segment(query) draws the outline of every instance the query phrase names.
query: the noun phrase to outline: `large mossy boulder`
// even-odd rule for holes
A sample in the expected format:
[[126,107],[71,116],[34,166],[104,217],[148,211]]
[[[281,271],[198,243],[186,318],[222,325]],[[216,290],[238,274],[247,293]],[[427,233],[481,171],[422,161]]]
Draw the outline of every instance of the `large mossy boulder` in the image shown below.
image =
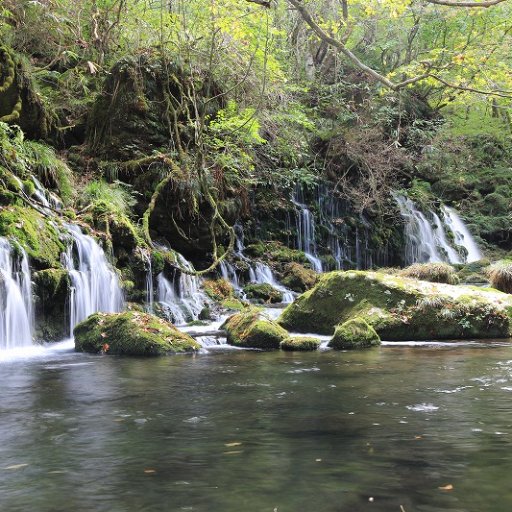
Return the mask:
[[255,348],[267,350],[279,348],[282,341],[289,337],[288,332],[276,323],[267,317],[261,309],[250,307],[228,318],[222,327],[227,333],[227,342],[232,345],[247,348]]
[[153,356],[196,351],[200,349],[200,345],[188,335],[180,331],[172,324],[152,315],[145,313],[132,311],[121,313],[96,313],[90,316],[83,322],[77,325],[74,330],[75,342],[75,350],[80,352],[101,353],[116,355]]
[[375,329],[371,326],[363,319],[359,317],[356,317],[336,327],[333,338],[329,343],[328,346],[335,349],[341,350],[366,348],[380,345],[380,338]]
[[426,282],[377,272],[363,271],[325,273],[316,286],[301,296],[292,304],[286,308],[277,322],[285,328],[298,332],[315,332],[323,334],[333,334],[336,326],[359,316],[373,327],[382,340],[410,340],[488,338],[506,338],[510,336],[512,307],[512,297],[495,290]]

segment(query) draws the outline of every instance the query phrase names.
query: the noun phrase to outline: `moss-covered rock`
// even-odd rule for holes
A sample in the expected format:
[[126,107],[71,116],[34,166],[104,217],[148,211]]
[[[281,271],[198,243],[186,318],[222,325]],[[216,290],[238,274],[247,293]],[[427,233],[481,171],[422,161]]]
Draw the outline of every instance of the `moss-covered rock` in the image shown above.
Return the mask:
[[221,305],[224,309],[236,311],[240,311],[244,309],[246,306],[243,302],[238,299],[234,298],[230,298],[223,301],[222,301]]
[[80,352],[99,353],[119,355],[154,356],[185,352],[192,352],[197,350],[201,347],[194,339],[179,330],[170,323],[149,314],[131,311],[117,314],[95,313],[74,328],[75,344],[75,350]]
[[67,304],[70,284],[68,271],[60,269],[48,269],[36,272],[33,276],[35,286],[34,289],[36,297],[35,304],[35,319],[36,329],[35,336],[37,340],[52,341],[59,341],[70,335],[69,330],[69,317]]
[[234,289],[232,285],[227,280],[223,279],[218,279],[214,280],[205,280],[202,285],[205,292],[211,299],[215,301],[220,302],[224,300],[232,298],[234,293]]
[[0,235],[8,238],[15,239],[26,251],[31,261],[31,264],[37,269],[42,269],[54,267],[60,267],[60,254],[65,248],[62,242],[59,238],[59,234],[54,224],[34,209],[14,205],[0,209]]
[[290,336],[288,332],[276,323],[265,316],[261,309],[250,307],[228,318],[222,327],[227,333],[227,343],[239,347],[266,349],[278,349],[282,341]]
[[358,349],[380,345],[380,338],[375,329],[368,324],[365,320],[359,317],[356,317],[336,327],[333,338],[331,340],[328,345],[329,347],[340,350],[351,349]]
[[284,268],[283,276],[281,280],[282,284],[288,288],[296,292],[302,293],[312,288],[317,281],[318,275],[315,271],[306,268],[299,263],[293,262],[287,264]]
[[321,341],[320,339],[312,337],[306,337],[295,336],[284,339],[280,344],[280,348],[285,351],[315,351],[320,347]]
[[282,302],[283,298],[282,292],[276,289],[272,285],[265,283],[251,283],[244,287],[243,291],[248,299],[257,301],[263,303],[277,303]]
[[285,309],[278,322],[284,327],[293,331],[332,334],[336,326],[359,316],[373,327],[383,340],[408,340],[486,338],[509,338],[511,326],[512,298],[501,292],[469,286],[457,286],[420,281],[376,272],[349,271],[324,274],[317,285]]

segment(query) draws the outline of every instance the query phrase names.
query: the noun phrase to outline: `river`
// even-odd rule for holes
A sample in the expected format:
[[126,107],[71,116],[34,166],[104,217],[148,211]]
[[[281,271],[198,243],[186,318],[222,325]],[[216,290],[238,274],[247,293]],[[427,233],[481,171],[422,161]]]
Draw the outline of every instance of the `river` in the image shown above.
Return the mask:
[[184,511],[230,512],[469,511],[511,511],[512,491],[509,480],[512,470],[512,348],[504,343],[383,347],[371,351],[298,353],[213,350],[199,355],[144,359],[74,354],[69,342],[47,349],[34,350],[28,358],[5,358],[0,363],[2,390],[0,397],[0,511],[76,512],[87,511],[123,512]]

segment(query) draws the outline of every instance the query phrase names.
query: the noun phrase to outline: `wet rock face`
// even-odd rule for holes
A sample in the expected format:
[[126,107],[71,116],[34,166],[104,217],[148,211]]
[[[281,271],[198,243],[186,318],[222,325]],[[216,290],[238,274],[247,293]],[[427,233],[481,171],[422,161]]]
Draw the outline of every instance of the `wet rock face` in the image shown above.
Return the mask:
[[146,313],[132,311],[121,313],[95,313],[76,326],[74,331],[75,341],[75,349],[80,352],[103,353],[110,355],[156,356],[185,352],[193,352],[199,350],[200,346],[194,339],[179,330],[170,323]]
[[301,296],[283,312],[277,323],[288,329],[297,332],[316,332],[324,334],[333,334],[336,326],[359,317],[375,330],[382,340],[410,340],[488,338],[506,338],[510,336],[511,324],[512,299],[507,295],[492,289],[432,283],[375,272],[350,271],[325,274],[314,288]]

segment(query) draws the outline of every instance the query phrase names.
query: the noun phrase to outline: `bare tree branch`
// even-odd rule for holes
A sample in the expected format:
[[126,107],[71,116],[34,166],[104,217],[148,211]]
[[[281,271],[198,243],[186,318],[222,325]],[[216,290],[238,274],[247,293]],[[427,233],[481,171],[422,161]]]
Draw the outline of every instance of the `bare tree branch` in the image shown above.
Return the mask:
[[445,6],[454,7],[484,8],[487,8],[504,2],[508,0],[488,0],[480,2],[474,1],[468,1],[446,0],[425,0],[429,3]]

